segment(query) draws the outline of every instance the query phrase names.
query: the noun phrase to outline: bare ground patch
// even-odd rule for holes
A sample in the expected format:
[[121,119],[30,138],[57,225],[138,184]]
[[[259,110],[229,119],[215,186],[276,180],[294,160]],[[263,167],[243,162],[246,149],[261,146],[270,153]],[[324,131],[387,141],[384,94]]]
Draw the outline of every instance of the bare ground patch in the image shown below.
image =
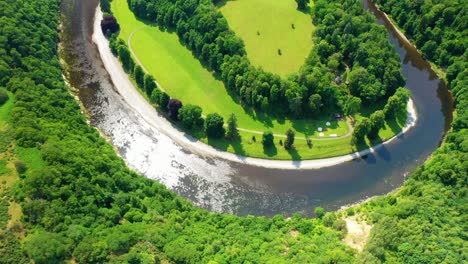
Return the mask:
[[347,234],[343,241],[345,244],[361,252],[364,248],[369,236],[372,226],[368,224],[363,220],[356,215],[344,218],[345,222],[346,222]]

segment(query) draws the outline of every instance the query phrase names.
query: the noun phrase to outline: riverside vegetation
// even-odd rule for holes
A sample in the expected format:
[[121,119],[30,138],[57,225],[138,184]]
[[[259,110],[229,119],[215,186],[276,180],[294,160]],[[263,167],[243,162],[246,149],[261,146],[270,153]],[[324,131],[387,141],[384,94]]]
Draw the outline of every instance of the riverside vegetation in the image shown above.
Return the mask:
[[[295,213],[288,221],[280,215],[271,218],[259,217],[241,217],[212,213],[197,208],[168,190],[160,184],[140,176],[129,170],[94,128],[89,126],[63,81],[56,46],[58,38],[58,2],[53,0],[13,1],[0,0],[0,12],[4,18],[0,24],[2,31],[0,61],[0,90],[7,94],[7,98],[0,106],[0,177],[1,181],[0,216],[0,263],[59,263],[70,261],[81,263],[348,263],[463,263],[466,259],[466,231],[467,177],[466,173],[467,147],[467,123],[466,60],[460,62],[463,67],[448,67],[455,70],[449,82],[457,102],[457,115],[445,142],[427,163],[416,170],[399,191],[347,210],[346,214],[364,213],[374,225],[369,241],[361,254],[343,245],[340,240],[347,233],[339,214],[317,211],[318,218],[310,220]],[[12,210],[20,205],[21,210]]]
[[[219,149],[254,157],[274,159],[313,159],[343,155],[366,148],[389,138],[400,132],[406,120],[406,104],[410,93],[401,87],[405,82],[400,72],[398,56],[388,41],[384,28],[376,24],[374,18],[363,10],[357,1],[343,2],[343,6],[336,5],[342,1],[332,2],[318,1],[311,7],[312,19],[316,28],[314,32],[314,44],[309,44],[311,51],[300,70],[284,78],[251,65],[250,59],[253,55],[246,55],[243,41],[230,30],[227,20],[211,1],[176,2],[166,1],[155,3],[148,1],[129,1],[115,0],[106,11],[115,15],[122,26],[121,39],[114,34],[110,39],[111,48],[119,58],[122,52],[125,57],[122,61],[125,69],[132,75],[136,64],[131,55],[132,51],[127,45],[127,40],[132,46],[150,75],[154,74],[163,87],[142,88],[153,103],[166,111],[166,104],[158,100],[160,95],[175,97],[185,103],[199,105],[205,113],[219,113],[225,120],[234,112],[238,121],[240,137],[232,141],[224,137],[208,137],[201,126],[193,126],[187,131],[194,137]],[[330,115],[337,112],[347,116],[355,116],[355,121],[363,128],[353,137],[349,136],[349,129],[344,121],[336,122]],[[292,127],[299,134],[292,148],[275,147],[286,138],[285,132]],[[255,137],[261,137],[264,131],[272,131],[276,136],[273,146],[266,147]],[[375,114],[372,119],[370,114],[381,109],[385,114],[384,122],[376,122]],[[145,27],[146,23],[136,20],[128,7],[143,21],[154,21],[159,27]],[[321,134],[345,136],[341,138],[319,138],[319,126],[327,129]],[[210,81],[198,80],[195,85],[191,80],[206,76]],[[188,65],[187,60],[200,66]],[[350,14],[343,15],[345,7]],[[186,56],[181,59],[180,54],[185,52]],[[200,72],[194,72],[193,68],[199,68]],[[213,74],[224,83],[214,79]],[[262,0],[256,3],[266,5]],[[179,63],[173,65],[174,59]],[[286,21],[288,17],[280,17]],[[326,126],[328,120],[331,124]]]

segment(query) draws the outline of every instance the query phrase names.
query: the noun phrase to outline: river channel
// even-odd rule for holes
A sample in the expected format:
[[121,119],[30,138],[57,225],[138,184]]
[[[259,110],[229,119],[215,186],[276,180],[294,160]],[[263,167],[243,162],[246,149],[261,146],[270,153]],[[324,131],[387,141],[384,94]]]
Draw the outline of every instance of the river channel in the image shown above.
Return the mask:
[[146,177],[159,181],[178,194],[190,200],[196,205],[211,211],[231,213],[242,215],[258,215],[291,214],[299,211],[309,216],[317,205],[331,211],[369,197],[387,193],[401,186],[408,174],[427,159],[439,145],[452,120],[453,100],[444,83],[437,76],[415,48],[400,37],[383,15],[367,0],[363,1],[364,7],[375,15],[379,23],[387,27],[389,39],[400,56],[402,71],[407,80],[407,88],[411,90],[418,117],[416,125],[405,134],[366,157],[327,168],[304,170],[292,170],[271,169],[203,156],[185,149],[155,127],[150,125],[115,88],[102,62],[97,48],[92,39],[94,15],[98,0],[62,0],[61,9],[62,31],[60,56],[64,66],[64,74],[80,101],[91,125],[97,128],[109,141],[130,167]]

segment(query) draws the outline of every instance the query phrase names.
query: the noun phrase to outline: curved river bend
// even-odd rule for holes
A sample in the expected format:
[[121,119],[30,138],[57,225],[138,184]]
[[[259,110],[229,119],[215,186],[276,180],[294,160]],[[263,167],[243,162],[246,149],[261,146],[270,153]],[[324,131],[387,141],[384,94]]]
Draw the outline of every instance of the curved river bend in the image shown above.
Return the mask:
[[62,34],[60,54],[64,67],[64,73],[78,96],[89,117],[90,123],[101,131],[115,147],[118,153],[124,158],[128,165],[147,177],[159,181],[178,194],[191,200],[198,206],[214,211],[233,213],[240,215],[271,215],[280,213],[289,214],[298,211],[309,215],[317,205],[330,210],[373,196],[386,193],[400,186],[409,172],[426,160],[429,155],[437,148],[450,125],[452,116],[452,99],[443,82],[439,80],[428,64],[411,45],[400,38],[382,15],[365,0],[363,5],[376,15],[379,23],[385,25],[389,32],[389,39],[394,45],[401,59],[403,73],[407,79],[407,87],[412,91],[414,103],[418,112],[418,122],[410,131],[361,160],[356,160],[331,167],[313,170],[284,170],[255,167],[219,159],[208,158],[189,152],[178,145],[169,137],[147,123],[138,112],[133,109],[132,103],[125,100],[114,87],[102,63],[97,49],[92,40],[94,13],[99,0],[62,0],[61,12],[62,16]]

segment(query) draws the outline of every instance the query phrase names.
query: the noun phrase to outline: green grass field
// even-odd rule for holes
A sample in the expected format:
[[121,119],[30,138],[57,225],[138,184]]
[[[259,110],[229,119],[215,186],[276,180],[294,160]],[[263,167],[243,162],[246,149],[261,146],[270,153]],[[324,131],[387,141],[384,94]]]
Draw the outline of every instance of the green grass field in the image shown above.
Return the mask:
[[271,130],[275,133],[282,134],[288,129],[292,127],[300,134],[312,137],[318,137],[317,127],[324,127],[327,120],[332,123],[325,135],[330,134],[344,135],[350,130],[345,122],[335,122],[325,117],[317,120],[306,119],[300,120],[275,119],[263,113],[258,113],[253,110],[246,110],[228,94],[222,82],[216,79],[210,71],[206,70],[187,48],[181,45],[176,34],[161,31],[156,27],[144,27],[145,23],[136,19],[134,15],[129,9],[125,0],[113,0],[111,9],[121,25],[120,37],[127,41],[133,31],[138,30],[131,39],[131,46],[137,57],[148,71],[152,74],[171,97],[176,98],[187,104],[194,104],[202,107],[205,115],[216,112],[226,118],[235,113],[240,127],[247,129],[260,131]]
[[[309,14],[297,10],[297,3],[293,0],[238,0],[234,1],[227,1],[219,8],[228,21],[230,28],[239,36],[244,40],[247,53],[250,60],[255,66],[259,66],[267,71],[279,74],[283,76],[292,73],[297,72],[304,62],[312,47],[312,34],[314,27]],[[281,55],[278,54],[278,50],[281,50]]]
[[[142,21],[138,20],[128,7],[126,0],[112,0],[112,10],[121,27],[120,37],[127,42],[130,38],[131,48],[143,65],[157,80],[162,87],[171,97],[179,99],[185,104],[194,104],[202,107],[205,115],[216,112],[223,116],[225,120],[233,113],[237,116],[239,128],[261,132],[270,130],[275,134],[284,134],[288,128],[296,129],[296,137],[295,150],[289,152],[279,145],[280,138],[275,138],[276,148],[264,150],[261,141],[261,135],[246,131],[241,131],[242,141],[236,142],[230,142],[226,140],[208,140],[200,130],[188,132],[198,139],[219,149],[242,155],[261,158],[296,160],[313,159],[337,156],[347,154],[356,150],[350,145],[350,137],[336,139],[324,140],[331,134],[344,135],[349,132],[349,127],[345,121],[336,122],[325,116],[316,120],[306,119],[298,120],[276,119],[263,113],[258,113],[250,109],[245,109],[232,97],[228,94],[222,82],[216,79],[211,72],[204,68],[188,49],[180,44],[177,34],[161,31],[157,26],[149,26]],[[382,129],[381,139],[387,139],[394,135],[395,125]],[[310,149],[307,144],[305,137],[312,138],[314,146]],[[326,128],[323,138],[319,137],[318,127]],[[305,16],[310,23],[310,17],[294,10],[294,12]],[[331,122],[331,126],[327,127],[325,122]],[[252,139],[253,135],[257,138],[256,143]],[[358,147],[361,149],[372,143]]]

